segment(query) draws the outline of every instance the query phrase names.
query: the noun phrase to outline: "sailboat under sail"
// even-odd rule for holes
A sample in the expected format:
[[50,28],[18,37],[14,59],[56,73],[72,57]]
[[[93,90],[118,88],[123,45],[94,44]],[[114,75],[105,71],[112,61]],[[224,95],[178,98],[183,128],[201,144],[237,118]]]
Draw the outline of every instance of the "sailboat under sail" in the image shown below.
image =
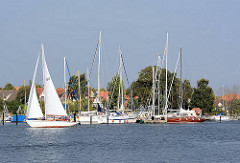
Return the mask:
[[58,96],[54,85],[49,72],[46,62],[44,52],[43,44],[41,44],[42,56],[43,77],[44,91],[45,113],[45,117],[43,117],[43,114],[38,102],[35,85],[35,81],[37,70],[39,60],[39,56],[38,58],[35,69],[32,84],[29,98],[29,102],[27,112],[27,118],[26,122],[32,127],[43,128],[57,128],[70,127],[78,124],[78,122],[71,122],[68,120],[68,116],[62,105],[60,100]]

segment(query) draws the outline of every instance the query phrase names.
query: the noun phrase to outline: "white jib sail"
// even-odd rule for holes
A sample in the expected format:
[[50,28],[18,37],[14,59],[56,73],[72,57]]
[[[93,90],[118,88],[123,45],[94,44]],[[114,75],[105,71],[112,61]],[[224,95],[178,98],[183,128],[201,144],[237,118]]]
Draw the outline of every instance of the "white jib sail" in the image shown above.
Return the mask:
[[37,96],[35,82],[36,75],[39,61],[39,55],[38,57],[35,68],[32,82],[29,98],[28,103],[27,113],[27,117],[28,119],[31,118],[42,118],[43,116],[43,114],[41,108],[40,108]]
[[48,69],[45,59],[44,51],[43,46],[43,44],[41,44],[42,48],[42,55],[43,73],[44,87],[45,103],[45,107],[46,117],[47,115],[62,116],[67,116],[66,111],[65,111],[57,93],[53,83],[49,72]]

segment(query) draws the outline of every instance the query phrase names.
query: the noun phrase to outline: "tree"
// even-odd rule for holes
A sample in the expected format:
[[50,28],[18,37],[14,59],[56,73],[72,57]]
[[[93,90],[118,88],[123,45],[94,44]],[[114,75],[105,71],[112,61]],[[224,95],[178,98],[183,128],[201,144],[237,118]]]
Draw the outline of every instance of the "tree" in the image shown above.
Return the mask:
[[189,80],[184,80],[183,85],[183,106],[181,107],[186,108],[190,107],[189,106],[189,100],[188,102],[189,98],[191,101],[193,90],[193,88],[192,88]]
[[[112,81],[109,82],[107,88],[107,89],[110,93],[110,99],[109,104],[111,109],[117,108],[119,93],[119,91],[122,92],[121,88],[122,89],[120,86],[119,88],[120,82],[120,78],[119,74],[115,74],[117,75],[112,78]],[[123,93],[124,95],[125,93],[125,87],[123,83]],[[120,104],[121,102],[121,97],[119,102]],[[120,88],[120,90],[118,89]]]
[[208,86],[209,82],[209,80],[205,79],[199,79],[201,80],[197,81],[197,88],[194,88],[194,92],[192,96],[192,100],[191,103],[192,107],[198,107],[204,110],[203,111],[203,112],[210,113],[214,107],[214,102],[215,96],[211,87]]
[[236,98],[232,99],[232,100],[228,102],[227,107],[228,110],[231,115],[235,115],[235,116],[239,115],[240,111],[240,100]]
[[139,74],[138,79],[134,82],[132,83],[133,95],[139,97],[139,104],[143,106],[143,107],[147,107],[148,106],[148,102],[150,99],[150,94],[152,86],[152,66],[149,66],[139,72]]
[[[75,99],[75,101],[77,96],[77,99],[80,99],[79,96],[79,87],[78,76],[74,75],[70,77],[72,78],[70,79],[69,79],[67,92],[70,96],[71,99]],[[87,90],[87,80],[85,76],[85,72],[84,74],[80,74],[80,87],[81,97],[84,97]],[[75,92],[76,94],[76,98],[73,90],[73,85],[74,87]]]
[[[82,109],[84,110],[82,111],[88,111],[88,99],[87,99],[85,100],[84,100]],[[91,99],[89,101],[89,107],[90,111],[95,109],[92,107],[92,103],[93,103]]]
[[21,102],[17,100],[14,100],[10,101],[6,101],[7,107],[9,111],[9,112],[16,113],[16,112],[18,109],[18,108],[21,104]]
[[32,88],[28,85],[26,86],[21,86],[19,90],[18,91],[16,98],[16,100],[17,100],[22,104],[26,103],[25,102],[25,90],[26,92],[26,102],[28,102],[29,95],[30,93],[30,88]]
[[6,90],[15,90],[15,88],[11,83],[7,83],[3,89]]
[[[143,69],[139,72],[139,74],[138,79],[134,82],[131,85],[133,92],[133,96],[138,96],[138,100],[139,106],[147,107],[152,101],[152,88],[153,84],[152,71],[152,66],[150,66]],[[173,79],[173,85],[172,86],[170,93],[169,99],[167,100],[171,103],[169,103],[169,107],[174,108],[178,108],[179,102],[179,87],[180,81],[179,79],[175,77],[174,80],[173,77],[177,75],[168,71],[167,81],[168,93],[171,85]],[[161,69],[161,73],[158,74],[158,79],[160,74],[160,80],[157,81],[160,82],[160,86],[159,91],[160,91],[159,96],[160,106],[164,108],[165,102],[165,94],[166,76],[166,69]],[[155,104],[157,104],[158,99],[156,97],[156,100]],[[156,89],[157,87],[157,83],[156,83]],[[156,70],[156,67],[153,68]]]

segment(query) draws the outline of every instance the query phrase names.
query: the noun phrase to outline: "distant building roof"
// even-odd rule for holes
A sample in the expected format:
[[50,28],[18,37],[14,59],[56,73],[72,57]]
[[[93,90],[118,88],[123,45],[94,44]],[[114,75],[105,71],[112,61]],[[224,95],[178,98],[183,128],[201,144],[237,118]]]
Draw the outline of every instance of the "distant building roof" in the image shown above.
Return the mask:
[[11,101],[15,99],[16,99],[17,95],[17,92],[19,91],[15,90],[0,90],[0,98],[3,99],[3,95],[6,101]]
[[64,94],[64,89],[62,88],[57,88],[56,90],[58,95],[60,95]]
[[16,89],[17,91],[22,87],[15,87],[15,91]]
[[236,94],[232,93],[234,94],[226,94],[223,96],[218,99],[221,99],[225,101],[231,101],[235,99],[240,99],[240,95]]
[[44,88],[36,88],[37,93],[39,97],[41,96],[44,90]]
[[100,91],[100,95],[101,101],[103,101],[108,99],[108,94],[111,92],[107,91]]

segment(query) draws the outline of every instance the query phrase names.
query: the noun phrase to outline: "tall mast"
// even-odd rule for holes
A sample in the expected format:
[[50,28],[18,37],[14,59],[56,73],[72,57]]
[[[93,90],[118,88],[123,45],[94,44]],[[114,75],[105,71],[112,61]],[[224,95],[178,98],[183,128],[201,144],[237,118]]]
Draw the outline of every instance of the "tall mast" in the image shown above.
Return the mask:
[[168,32],[167,34],[167,38],[165,50],[166,56],[166,74],[165,89],[165,99],[166,97],[165,104],[165,115],[167,115],[167,113],[168,103],[167,105],[168,101],[167,88],[167,62],[168,48]]
[[[123,66],[122,60],[122,56],[120,55],[122,55],[120,47],[120,44],[119,46],[120,60],[120,81],[121,95],[122,100],[121,101],[121,106],[123,109],[124,102],[123,101],[123,85],[122,72],[122,64]],[[124,109],[122,111],[122,113],[124,113]]]
[[90,94],[89,96],[90,90],[89,82],[90,78],[88,70],[88,69],[87,67],[87,71],[88,81],[88,113],[90,110],[90,105],[89,107],[90,100],[89,102]]
[[100,59],[101,45],[101,32],[100,30],[99,43],[99,54],[98,67],[98,92],[97,103],[101,104],[100,103]]
[[[45,64],[45,60],[44,51],[43,44],[41,41],[41,46],[42,56],[42,60],[43,74],[43,79],[44,93],[44,101],[46,104],[46,100],[45,95],[46,95],[45,90],[46,92],[45,87],[45,77],[44,73],[45,75],[44,68]],[[47,109],[45,106],[45,119],[47,119]]]
[[[156,74],[158,82],[157,85],[157,90],[158,104],[158,116],[160,112],[160,96],[159,98],[160,94],[160,82],[161,68],[161,57],[159,54],[158,59],[157,66],[157,70]],[[160,75],[157,75],[158,74]]]
[[120,108],[120,91],[121,87],[120,86],[120,82],[119,84],[119,90],[118,99],[117,112],[119,112]]
[[180,91],[179,89],[180,93],[180,102],[179,106],[180,104],[180,110],[182,108],[183,102],[183,95],[182,82],[183,84],[182,79],[182,48],[180,48]]
[[79,69],[78,71],[78,86],[79,98],[79,102],[80,108],[79,106],[80,111],[79,109],[79,113],[81,116],[81,94],[80,90],[81,92],[80,85],[80,80]]
[[66,110],[67,106],[67,101],[66,103],[67,99],[66,101],[67,97],[67,86],[66,81],[67,83],[66,78],[66,57],[64,57],[64,97],[65,95],[64,100],[65,105],[64,109]]
[[155,77],[154,66],[152,66],[152,75],[153,79],[152,83],[153,81],[152,90],[152,115],[155,115]]

